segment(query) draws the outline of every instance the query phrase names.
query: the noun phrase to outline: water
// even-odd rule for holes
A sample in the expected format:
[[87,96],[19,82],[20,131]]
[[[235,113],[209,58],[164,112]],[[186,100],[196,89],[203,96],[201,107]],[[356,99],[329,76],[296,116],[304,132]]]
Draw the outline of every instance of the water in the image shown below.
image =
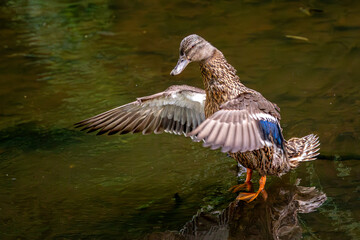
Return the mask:
[[[0,239],[144,239],[179,238],[186,233],[215,239],[250,238],[359,239],[359,165],[360,63],[360,3],[356,1],[227,1],[223,2],[157,1],[39,1],[8,0],[0,2],[0,182]],[[230,63],[238,69],[238,74],[245,85],[261,92],[265,97],[279,105],[282,110],[282,126],[286,138],[314,133],[321,137],[321,153],[319,160],[304,164],[281,178],[269,177],[266,188],[269,197],[265,202],[260,196],[254,203],[234,205],[235,195],[228,192],[229,188],[245,178],[241,171],[239,178],[235,161],[220,152],[206,149],[184,137],[165,134],[155,135],[96,136],[83,133],[73,128],[73,123],[114,107],[163,90],[174,84],[185,84],[202,87],[201,77],[196,63],[189,66],[179,77],[168,76],[177,61],[179,43],[183,37],[194,32],[206,38],[224,53]],[[308,16],[300,7],[323,9]],[[255,188],[259,177],[255,175]],[[300,39],[285,35],[305,37]]]

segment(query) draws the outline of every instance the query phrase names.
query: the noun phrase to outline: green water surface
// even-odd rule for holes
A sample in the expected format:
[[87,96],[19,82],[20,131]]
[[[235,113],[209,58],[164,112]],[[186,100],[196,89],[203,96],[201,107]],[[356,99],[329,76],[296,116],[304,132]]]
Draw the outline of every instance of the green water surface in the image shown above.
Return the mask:
[[[5,0],[0,3],[0,239],[183,239],[196,236],[200,239],[360,239],[359,179],[360,170],[360,2],[353,0],[266,1],[254,0],[230,1],[130,1],[96,0],[77,1]],[[73,129],[73,123],[144,96],[159,92],[174,84],[185,84],[202,87],[201,77],[197,64],[191,64],[180,76],[172,77],[168,75],[177,62],[179,44],[182,38],[193,33],[201,35],[224,53],[228,61],[236,68],[243,83],[258,91],[281,108],[283,132],[286,138],[314,133],[320,135],[321,153],[319,160],[303,164],[281,178],[269,176],[266,187],[268,196],[266,201],[261,197],[249,204],[240,203],[234,207],[236,195],[227,191],[231,186],[244,181],[243,170],[238,168],[235,161],[219,151],[211,151],[185,137],[166,134],[143,136],[139,134],[118,136],[98,136]],[[259,178],[255,173],[254,184]]]

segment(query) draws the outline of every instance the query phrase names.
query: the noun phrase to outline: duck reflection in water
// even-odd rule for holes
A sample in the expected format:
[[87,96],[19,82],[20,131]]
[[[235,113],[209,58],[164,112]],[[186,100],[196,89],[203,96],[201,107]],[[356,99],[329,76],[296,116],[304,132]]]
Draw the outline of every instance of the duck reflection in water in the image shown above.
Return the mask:
[[327,199],[326,194],[313,187],[306,187],[295,185],[290,185],[283,181],[276,186],[271,186],[268,190],[269,194],[266,200],[260,198],[251,204],[247,204],[242,201],[237,201],[231,202],[227,208],[223,210],[210,213],[206,212],[200,211],[178,232],[153,233],[145,238],[149,240],[160,240],[201,239],[207,240],[236,239],[302,239],[302,227],[300,226],[297,213],[309,213],[314,211],[324,203]]

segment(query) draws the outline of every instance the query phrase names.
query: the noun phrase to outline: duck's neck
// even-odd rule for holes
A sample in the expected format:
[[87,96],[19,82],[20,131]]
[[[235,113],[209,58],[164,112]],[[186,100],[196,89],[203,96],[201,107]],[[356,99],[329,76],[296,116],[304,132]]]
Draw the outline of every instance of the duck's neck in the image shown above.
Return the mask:
[[205,91],[207,96],[206,101],[205,113],[207,116],[218,110],[221,104],[235,97],[245,90],[246,88],[240,81],[239,77],[236,74],[236,69],[227,62],[224,56],[220,51],[216,49],[212,57],[211,57],[205,61],[200,62],[200,68],[203,79]]

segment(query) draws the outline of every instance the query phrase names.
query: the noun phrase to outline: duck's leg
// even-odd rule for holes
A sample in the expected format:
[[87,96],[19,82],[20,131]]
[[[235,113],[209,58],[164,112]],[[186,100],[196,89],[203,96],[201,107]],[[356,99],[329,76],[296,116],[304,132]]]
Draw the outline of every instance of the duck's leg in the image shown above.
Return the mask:
[[247,189],[245,190],[250,191],[251,187],[251,183],[252,171],[251,169],[247,168],[247,173],[245,182],[243,184],[239,184],[234,186],[229,189],[229,190],[233,192],[237,192],[243,189]]
[[[254,200],[259,194],[259,193],[263,191],[266,183],[266,176],[262,176],[259,181],[259,187],[258,191],[253,193],[241,192],[236,199],[238,200],[242,200],[248,202],[248,203]],[[265,193],[266,195],[266,192]]]

